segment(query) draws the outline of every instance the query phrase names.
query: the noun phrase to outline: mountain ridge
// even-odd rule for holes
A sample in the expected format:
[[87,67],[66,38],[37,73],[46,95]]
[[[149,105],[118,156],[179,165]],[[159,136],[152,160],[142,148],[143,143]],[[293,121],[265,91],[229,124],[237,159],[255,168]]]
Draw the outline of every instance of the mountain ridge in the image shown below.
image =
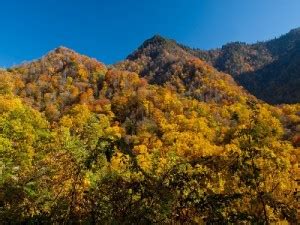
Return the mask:
[[[177,89],[190,85],[190,81],[186,81],[194,78],[187,76],[183,82],[179,71],[176,79],[171,73],[176,73],[172,67],[176,67],[175,63],[182,67],[182,62],[195,61],[198,59],[204,61],[219,71],[231,75],[234,79],[236,83],[244,88],[250,93],[258,98],[271,104],[292,103],[296,103],[300,102],[300,92],[298,88],[300,85],[299,59],[298,48],[300,45],[300,28],[296,28],[277,38],[266,41],[249,44],[241,42],[232,42],[224,45],[220,48],[209,50],[203,50],[186,46],[175,41],[157,34],[146,40],[133,52],[127,56],[125,60],[115,64],[115,68],[136,72],[142,76],[147,78],[150,82],[162,85],[166,83],[173,83]],[[86,61],[90,60],[102,67],[106,66],[95,59],[82,55],[71,49],[64,46],[59,46],[50,51],[40,59],[35,60],[19,65],[7,69],[8,71],[15,70],[19,68],[43,60],[51,64],[51,56],[55,54],[64,55],[60,58],[76,58],[80,61]],[[52,63],[62,66],[65,62],[61,61]]]
[[250,96],[243,88],[239,87],[229,75],[218,71],[204,61],[198,58],[186,51],[177,44],[176,41],[164,38],[160,36],[153,36],[153,37],[145,41],[138,49],[128,56],[126,60],[115,65],[119,69],[135,72],[147,80],[151,84],[163,85],[175,90],[184,95],[190,96],[202,101],[213,101],[217,102],[224,101],[237,101],[237,99]]
[[[127,60],[135,61],[140,57],[149,57],[153,59],[162,54],[164,50],[175,55],[181,55],[182,58],[195,57],[205,61],[218,70],[231,75],[237,83],[247,89],[250,93],[267,102],[272,104],[291,103],[295,103],[300,102],[300,91],[297,90],[297,86],[300,86],[300,73],[296,63],[291,64],[290,66],[286,64],[288,58],[292,58],[292,56],[300,44],[300,28],[296,28],[285,34],[277,38],[266,41],[249,44],[241,42],[233,42],[224,45],[220,48],[209,50],[194,49],[178,43],[174,40],[165,38],[157,34],[151,38],[146,40],[139,48],[128,56]],[[285,72],[286,67],[294,74],[291,76]],[[289,85],[294,86],[289,91]],[[274,96],[274,89],[278,93]],[[152,51],[148,50],[152,47]],[[282,65],[280,68],[278,65]]]

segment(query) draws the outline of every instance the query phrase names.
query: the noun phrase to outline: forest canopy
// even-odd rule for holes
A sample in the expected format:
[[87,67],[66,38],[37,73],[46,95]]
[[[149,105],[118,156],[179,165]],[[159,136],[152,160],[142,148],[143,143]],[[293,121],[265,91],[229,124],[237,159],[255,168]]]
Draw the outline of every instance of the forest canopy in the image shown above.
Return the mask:
[[298,220],[297,207],[297,187],[300,138],[300,104],[271,106],[251,95],[241,87],[228,75],[218,71],[203,61],[192,56],[177,49],[174,54],[158,49],[159,54],[153,55],[151,45],[137,56],[109,68],[101,63],[63,47],[56,49],[39,60],[0,72],[0,223],[33,224],[51,223],[58,224],[154,224],[269,224],[273,223],[296,224]]

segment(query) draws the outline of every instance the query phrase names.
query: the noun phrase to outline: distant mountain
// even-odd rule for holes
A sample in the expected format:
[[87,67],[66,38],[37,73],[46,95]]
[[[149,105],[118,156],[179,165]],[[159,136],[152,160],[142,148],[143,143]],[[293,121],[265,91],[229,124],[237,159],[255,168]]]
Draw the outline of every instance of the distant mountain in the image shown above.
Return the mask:
[[192,49],[181,45],[181,47],[191,54],[208,62],[216,68],[221,71],[231,74],[236,80],[239,83],[257,97],[269,103],[277,104],[284,103],[300,103],[300,28],[291,31],[290,32],[278,38],[269,41],[256,43],[257,44],[248,44],[237,42],[225,45],[220,49],[205,51],[197,49]]
[[[192,48],[179,44],[175,41],[157,35],[147,40],[133,53],[128,56],[126,61],[117,64],[125,69],[136,72],[145,77],[152,83],[161,84],[171,84],[176,87],[180,86],[187,93],[195,93],[195,89],[201,86],[202,88],[209,84],[214,84],[222,80],[226,80],[226,87],[232,87],[236,85],[228,76],[222,73],[218,73],[213,67],[220,71],[231,75],[238,84],[242,86],[258,98],[272,104],[291,103],[300,103],[300,28],[292,30],[283,36],[269,41],[252,44],[237,42],[230,43],[225,45],[221,48],[207,51]],[[193,68],[190,61],[199,62],[196,58],[206,61],[209,65],[201,62],[206,69],[190,69],[199,72],[199,77],[190,71],[187,71],[187,67]],[[204,86],[203,82],[198,83],[194,80],[205,78],[208,83]],[[204,99],[203,94],[198,99]]]
[[221,103],[229,103],[239,101],[243,98],[247,98],[251,96],[241,87],[237,85],[230,75],[218,71],[210,65],[196,57],[190,52],[185,49],[172,40],[166,39],[160,36],[156,35],[143,43],[136,51],[128,56],[126,60],[116,65],[119,69],[132,71],[137,73],[148,80],[152,84],[164,85],[184,95],[193,97],[200,101]]

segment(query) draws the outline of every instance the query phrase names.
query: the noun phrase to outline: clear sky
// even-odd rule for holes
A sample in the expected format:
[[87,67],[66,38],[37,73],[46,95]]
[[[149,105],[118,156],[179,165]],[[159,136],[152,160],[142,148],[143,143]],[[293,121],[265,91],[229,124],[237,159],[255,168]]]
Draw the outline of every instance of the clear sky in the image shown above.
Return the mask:
[[111,64],[123,59],[136,48],[146,39],[156,34],[160,34],[192,47],[206,49],[218,47],[231,41],[255,42],[259,40],[267,40],[285,33],[292,29],[300,26],[300,0],[80,0],[1,0],[0,9],[0,67],[6,67],[30,60],[38,58],[54,48],[62,45],[73,49],[83,54],[94,57],[107,64]]

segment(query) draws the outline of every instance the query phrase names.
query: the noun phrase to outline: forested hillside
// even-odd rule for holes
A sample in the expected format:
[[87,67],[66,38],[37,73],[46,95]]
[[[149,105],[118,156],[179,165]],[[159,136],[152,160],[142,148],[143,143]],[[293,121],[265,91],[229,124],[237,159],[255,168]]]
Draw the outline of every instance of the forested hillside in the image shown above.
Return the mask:
[[[283,36],[268,41],[252,44],[248,44],[240,42],[235,42],[224,45],[222,48],[205,51],[200,49],[194,49],[157,35],[144,42],[137,51],[129,55],[125,61],[125,68],[134,71],[139,71],[142,76],[146,76],[151,83],[169,83],[175,86],[196,86],[199,84],[190,84],[191,81],[185,78],[183,74],[188,75],[189,79],[195,80],[195,75],[190,76],[191,72],[184,71],[184,65],[193,58],[197,63],[199,58],[209,64],[219,71],[230,74],[238,84],[242,86],[250,93],[260,99],[271,104],[300,103],[300,81],[299,62],[300,58],[299,54],[300,44],[300,28],[292,30]],[[218,83],[218,78],[216,78],[214,83]],[[193,93],[196,90],[188,90]]]
[[132,71],[138,73],[152,84],[162,85],[174,90],[182,95],[189,96],[201,101],[229,104],[237,101],[241,101],[252,97],[236,84],[232,77],[227,74],[219,72],[211,66],[190,54],[177,45],[174,41],[165,39],[159,36],[154,36],[154,37],[144,42],[135,52],[128,56],[127,60],[123,61],[116,65],[119,69]]
[[255,44],[249,44],[237,42],[228,44],[219,49],[207,51],[203,51],[198,49],[192,49],[182,46],[187,52],[208,62],[219,70],[231,74],[236,80],[239,83],[257,97],[265,101],[273,104],[288,103],[299,103],[300,99],[300,72],[299,67],[300,57],[299,53],[300,45],[300,28],[289,31],[290,32],[278,38],[263,42],[259,42]]
[[126,60],[112,67],[107,67],[98,61],[63,47],[58,48],[36,61],[0,71],[0,224],[219,224],[295,224],[299,221],[297,195],[297,182],[299,178],[300,116],[300,104],[271,106],[251,95],[236,83],[230,75],[220,72],[173,42],[157,36],[146,42]]

